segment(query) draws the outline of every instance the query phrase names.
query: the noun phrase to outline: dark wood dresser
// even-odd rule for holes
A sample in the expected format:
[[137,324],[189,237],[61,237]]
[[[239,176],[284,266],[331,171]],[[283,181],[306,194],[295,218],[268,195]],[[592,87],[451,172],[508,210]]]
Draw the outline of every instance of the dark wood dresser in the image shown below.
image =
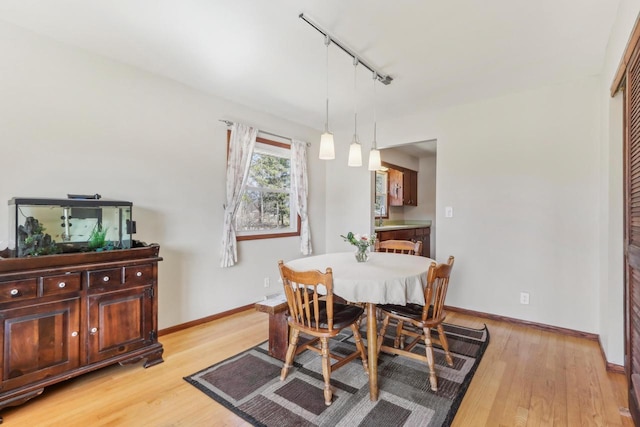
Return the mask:
[[145,360],[144,368],[163,362],[163,348],[157,339],[157,274],[159,258],[159,245],[151,245],[132,249],[20,258],[0,258],[0,318],[2,329],[0,337],[0,408],[19,405],[40,394],[46,386],[116,363],[125,364]]

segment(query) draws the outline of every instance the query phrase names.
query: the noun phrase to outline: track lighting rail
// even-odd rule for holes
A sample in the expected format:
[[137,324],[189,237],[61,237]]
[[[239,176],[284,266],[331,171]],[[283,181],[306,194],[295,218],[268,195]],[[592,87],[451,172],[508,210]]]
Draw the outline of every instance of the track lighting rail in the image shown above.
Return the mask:
[[389,85],[393,81],[392,77],[381,72],[365,61],[355,52],[346,46],[335,37],[316,23],[303,13],[300,13],[299,18],[300,18],[326,37],[342,50],[353,58],[353,59],[376,75],[378,80],[385,85]]

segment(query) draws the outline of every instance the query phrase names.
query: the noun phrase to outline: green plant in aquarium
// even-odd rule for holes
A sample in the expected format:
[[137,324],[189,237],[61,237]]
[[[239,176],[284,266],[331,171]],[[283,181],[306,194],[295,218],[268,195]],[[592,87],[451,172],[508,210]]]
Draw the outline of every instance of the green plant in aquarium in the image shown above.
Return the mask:
[[103,229],[101,226],[97,226],[92,232],[90,236],[88,241],[88,245],[89,249],[93,250],[97,250],[102,248],[106,246],[106,235],[109,227]]

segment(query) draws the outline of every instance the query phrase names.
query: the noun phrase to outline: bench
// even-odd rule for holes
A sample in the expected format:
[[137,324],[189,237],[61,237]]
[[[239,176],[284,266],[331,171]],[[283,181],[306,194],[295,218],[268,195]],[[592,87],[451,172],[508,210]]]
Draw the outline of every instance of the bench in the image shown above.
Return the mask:
[[284,294],[280,294],[254,304],[257,311],[264,312],[269,314],[269,344],[268,351],[269,355],[285,362],[288,343],[288,326],[286,316],[288,308],[287,302]]

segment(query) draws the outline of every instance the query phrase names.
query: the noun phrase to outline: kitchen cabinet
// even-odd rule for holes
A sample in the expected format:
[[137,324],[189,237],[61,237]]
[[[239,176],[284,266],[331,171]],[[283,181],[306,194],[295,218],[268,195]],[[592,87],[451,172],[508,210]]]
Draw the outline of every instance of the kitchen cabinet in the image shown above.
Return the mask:
[[418,172],[413,170],[405,169],[403,173],[403,205],[417,206],[417,196],[418,192],[417,188],[418,180],[417,178]]
[[388,172],[389,184],[389,206],[417,206],[418,182],[418,172],[413,170],[390,164],[383,162],[383,165],[389,168]]
[[163,347],[157,340],[157,265],[160,260],[158,244],[132,249],[19,258],[0,258],[0,321],[2,328],[0,339],[0,408],[19,405],[40,394],[45,387],[105,366],[117,363],[124,364],[145,360],[145,368],[162,362]]
[[389,185],[389,206],[402,206],[404,197],[403,192],[404,180],[402,171],[398,169],[388,169]]
[[378,240],[382,241],[389,240],[401,240],[422,241],[422,256],[430,257],[430,227],[414,227],[407,226],[407,228],[400,228],[391,230],[377,231],[376,232]]

